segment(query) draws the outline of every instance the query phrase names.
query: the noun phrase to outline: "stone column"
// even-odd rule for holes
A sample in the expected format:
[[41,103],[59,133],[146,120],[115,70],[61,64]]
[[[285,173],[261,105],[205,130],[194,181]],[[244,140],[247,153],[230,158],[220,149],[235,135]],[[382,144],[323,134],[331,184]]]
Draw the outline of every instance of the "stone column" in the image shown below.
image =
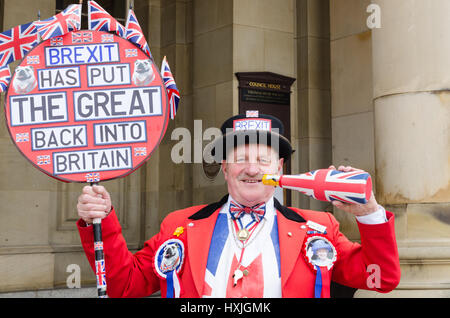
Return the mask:
[[450,89],[450,41],[448,12],[450,12],[450,2],[445,0],[426,1],[416,0],[376,0],[381,9],[381,28],[372,30],[373,74],[373,91],[375,126],[375,156],[377,176],[376,188],[378,201],[396,214],[396,230],[402,267],[401,283],[393,295],[427,297],[450,296]]
[[[293,155],[292,173],[302,173],[321,168],[327,168],[331,163],[332,152],[331,141],[331,121],[330,117],[331,111],[330,72],[330,26],[329,21],[330,9],[329,0],[296,0],[296,47],[297,53],[296,58],[298,82],[298,107],[292,107],[291,117],[293,118],[292,129],[292,143],[297,152]],[[325,202],[315,200],[293,191],[293,206],[321,211],[326,210],[331,211],[331,205]]]
[[191,124],[195,127],[191,128],[192,141],[192,175],[190,187],[192,188],[192,204],[204,204],[217,201],[227,192],[225,182],[221,171],[215,179],[209,179],[203,171],[201,149],[211,141],[203,140],[203,134],[210,126],[219,128],[223,121],[233,114],[233,74],[232,70],[233,60],[233,0],[195,0],[192,6],[192,40],[193,44],[192,53],[192,115]]
[[171,1],[155,0],[139,0],[144,4],[148,3],[148,40],[156,65],[160,70],[162,59],[166,56],[181,97],[175,120],[169,120],[168,128],[161,143],[152,155],[145,167],[145,182],[141,182],[142,191],[145,191],[145,234],[142,238],[146,240],[158,232],[162,221],[169,212],[192,205],[192,177],[193,165],[188,163],[175,163],[171,157],[171,150],[178,141],[171,138],[174,130],[178,128],[186,128],[193,134],[193,117],[192,60],[193,40],[192,36],[193,6],[193,0],[175,0]]
[[[372,76],[372,43],[371,39],[372,33],[366,24],[367,16],[366,9],[371,0],[330,0],[330,22],[331,100],[332,156],[332,163],[337,167],[341,165],[348,165],[362,169],[375,176],[374,114],[372,97],[373,93]],[[359,231],[354,217],[346,212],[335,209],[334,214],[339,221],[341,230],[350,240],[359,240]]]

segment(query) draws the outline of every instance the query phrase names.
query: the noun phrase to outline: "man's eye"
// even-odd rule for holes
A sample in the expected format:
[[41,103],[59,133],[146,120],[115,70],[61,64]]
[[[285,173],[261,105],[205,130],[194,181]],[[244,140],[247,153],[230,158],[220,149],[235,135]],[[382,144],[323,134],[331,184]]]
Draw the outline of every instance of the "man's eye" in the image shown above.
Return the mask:
[[245,158],[243,157],[237,157],[236,159],[236,163],[244,163],[245,162]]
[[268,158],[259,158],[259,162],[262,164],[270,164],[271,162],[272,161]]

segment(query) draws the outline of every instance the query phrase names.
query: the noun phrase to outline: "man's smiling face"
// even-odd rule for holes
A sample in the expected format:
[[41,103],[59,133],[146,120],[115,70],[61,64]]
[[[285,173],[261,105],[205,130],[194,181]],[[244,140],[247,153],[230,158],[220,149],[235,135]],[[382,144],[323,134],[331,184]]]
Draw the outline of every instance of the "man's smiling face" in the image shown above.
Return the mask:
[[240,145],[228,154],[227,160],[222,162],[222,168],[228,187],[229,194],[240,204],[246,206],[253,206],[260,203],[268,201],[275,191],[274,187],[267,186],[263,185],[261,181],[263,174],[275,174],[280,173],[283,163],[283,159],[279,159],[278,153],[269,146],[259,144],[249,144],[247,145]]

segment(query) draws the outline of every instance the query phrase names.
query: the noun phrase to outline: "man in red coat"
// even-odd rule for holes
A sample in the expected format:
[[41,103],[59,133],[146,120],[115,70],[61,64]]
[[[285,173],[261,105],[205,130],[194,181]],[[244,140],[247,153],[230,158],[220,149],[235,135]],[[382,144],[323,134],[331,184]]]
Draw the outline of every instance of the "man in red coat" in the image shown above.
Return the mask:
[[[207,205],[196,206],[170,213],[161,224],[160,232],[146,242],[143,249],[134,254],[128,251],[121,229],[108,192],[103,186],[84,187],[77,206],[80,219],[77,223],[83,247],[90,263],[94,269],[94,243],[91,223],[94,218],[102,218],[103,241],[106,269],[107,292],[110,297],[145,297],[161,289],[162,297],[330,297],[330,281],[358,289],[371,289],[388,293],[398,285],[400,278],[400,267],[394,229],[394,215],[378,205],[373,194],[367,204],[347,204],[334,200],[332,205],[356,216],[361,236],[361,244],[350,242],[339,230],[339,225],[332,214],[284,207],[274,197],[275,187],[266,186],[261,183],[261,175],[281,173],[283,164],[293,152],[289,141],[283,137],[283,125],[276,117],[251,113],[251,117],[240,115],[228,119],[222,126],[223,135],[206,147],[205,154],[222,163],[222,167],[229,193],[218,202]],[[352,171],[357,169],[340,166],[337,170]]]

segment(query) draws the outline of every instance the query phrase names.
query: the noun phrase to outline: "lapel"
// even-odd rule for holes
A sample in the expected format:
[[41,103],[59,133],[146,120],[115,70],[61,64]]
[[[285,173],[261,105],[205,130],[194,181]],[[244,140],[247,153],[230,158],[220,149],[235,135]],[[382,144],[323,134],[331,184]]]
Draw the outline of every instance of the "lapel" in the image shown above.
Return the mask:
[[187,227],[187,237],[189,261],[195,286],[200,297],[202,293],[205,279],[205,274],[210,245],[216,221],[222,205],[226,203],[228,199],[228,194],[218,202],[208,205],[189,217],[189,223]]
[[292,210],[283,206],[274,198],[274,204],[277,211],[278,232],[280,248],[281,278],[282,289],[283,288],[291,274],[294,268],[296,262],[302,249],[303,242],[306,234],[307,228],[304,226],[306,221],[298,214]]

